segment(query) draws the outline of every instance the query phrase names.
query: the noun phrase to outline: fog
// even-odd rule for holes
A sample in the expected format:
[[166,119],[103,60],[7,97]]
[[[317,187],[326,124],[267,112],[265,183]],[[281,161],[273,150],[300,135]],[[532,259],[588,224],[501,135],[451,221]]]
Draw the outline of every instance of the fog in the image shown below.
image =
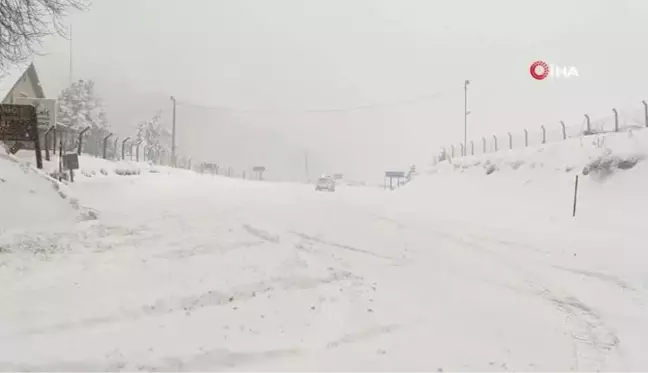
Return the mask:
[[[44,43],[44,55],[37,58],[37,68],[47,94],[55,97],[72,79],[95,79],[115,132],[125,136],[134,134],[134,125],[161,110],[167,126],[171,120],[171,95],[177,98],[178,153],[232,167],[238,172],[256,165],[266,165],[268,178],[276,180],[306,180],[306,159],[310,179],[322,173],[340,172],[354,179],[380,182],[386,169],[406,170],[412,163],[423,169],[442,146],[463,142],[464,118],[464,79],[472,80],[468,88],[468,140],[565,121],[571,125],[580,123],[585,112],[593,118],[610,115],[612,107],[641,109],[640,100],[647,99],[648,59],[645,44],[648,33],[648,4],[644,1],[539,1],[319,0],[94,0],[90,11],[71,15],[72,42],[54,36]],[[579,77],[539,81],[530,78],[529,66],[535,59],[578,68]]]

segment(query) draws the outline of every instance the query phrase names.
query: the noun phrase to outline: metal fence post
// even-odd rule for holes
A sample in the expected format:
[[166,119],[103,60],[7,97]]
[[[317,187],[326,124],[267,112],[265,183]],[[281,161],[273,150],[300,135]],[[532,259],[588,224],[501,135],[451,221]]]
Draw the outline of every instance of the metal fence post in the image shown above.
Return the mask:
[[566,140],[566,126],[564,122],[565,121],[560,121],[561,126],[562,130],[563,140]]
[[130,137],[126,137],[122,142],[121,155],[121,159],[124,160],[125,158],[125,146],[126,142],[130,139]]
[[525,147],[528,147],[529,143],[528,142],[528,130],[526,129],[524,129],[525,141]]
[[618,112],[615,108],[611,110],[614,112],[615,122],[615,132],[618,132],[619,130]]
[[471,155],[475,156],[474,155],[474,141],[471,140]]
[[644,106],[644,112],[645,122],[645,126],[648,127],[648,104],[645,100],[641,102]]
[[542,135],[542,144],[546,144],[546,130],[544,125],[541,125]]
[[107,142],[110,137],[114,135],[111,133],[108,134],[108,135],[103,138],[103,158],[106,159],[107,157]]
[[83,136],[90,128],[90,126],[88,126],[79,133],[77,155],[81,155],[82,148]]
[[509,149],[512,150],[513,143],[512,136],[512,135],[509,131],[508,135],[509,141]]
[[493,135],[494,145],[494,151],[497,152],[498,150],[497,136],[495,135]]
[[[54,129],[54,126],[50,126],[47,130],[44,135],[44,143],[46,160],[50,162],[50,149],[51,143],[50,139],[51,139],[50,135]],[[55,152],[55,148],[53,148],[54,153]]]
[[591,134],[591,122],[590,118],[588,114],[585,114],[586,122],[586,133],[587,135]]
[[118,156],[118,143],[119,137],[118,135],[115,139],[114,143],[113,156],[112,158],[115,160],[117,160]]
[[460,151],[461,156],[465,156],[465,149],[463,143],[461,143],[460,145],[459,143]]
[[454,145],[451,145],[451,157],[453,157],[454,159],[455,153],[455,149]]

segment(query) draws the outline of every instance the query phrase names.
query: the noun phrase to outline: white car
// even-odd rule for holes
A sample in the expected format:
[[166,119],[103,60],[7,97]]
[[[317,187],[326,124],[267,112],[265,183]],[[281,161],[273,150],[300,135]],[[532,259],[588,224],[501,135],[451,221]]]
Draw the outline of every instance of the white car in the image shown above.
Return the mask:
[[335,182],[332,178],[326,177],[321,177],[317,180],[316,187],[316,191],[321,191],[325,190],[327,191],[334,192],[335,190]]

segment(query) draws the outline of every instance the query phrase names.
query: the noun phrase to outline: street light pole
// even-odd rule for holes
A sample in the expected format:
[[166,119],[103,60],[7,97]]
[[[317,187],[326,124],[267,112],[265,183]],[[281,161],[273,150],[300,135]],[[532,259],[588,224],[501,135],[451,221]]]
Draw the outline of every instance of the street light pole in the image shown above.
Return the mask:
[[176,149],[176,99],[172,96],[169,98],[172,100],[173,104],[172,128],[172,135],[171,156],[171,163],[172,167],[176,167],[176,153],[175,155]]
[[468,86],[471,82],[469,80],[465,80],[464,85],[464,152],[466,148],[467,150],[467,118],[469,113],[467,107],[467,96]]

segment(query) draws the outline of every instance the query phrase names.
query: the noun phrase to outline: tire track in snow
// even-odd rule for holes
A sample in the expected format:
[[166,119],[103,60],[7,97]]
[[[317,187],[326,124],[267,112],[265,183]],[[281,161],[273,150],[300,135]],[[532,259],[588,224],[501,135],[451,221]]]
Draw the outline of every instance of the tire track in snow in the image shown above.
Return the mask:
[[265,281],[247,285],[231,292],[222,292],[214,289],[198,295],[182,297],[173,297],[166,299],[162,299],[154,303],[124,311],[118,314],[89,318],[73,322],[61,323],[46,327],[32,329],[8,335],[9,337],[54,333],[86,328],[128,320],[132,321],[146,317],[159,316],[177,312],[189,313],[202,308],[226,305],[235,302],[244,302],[260,295],[276,291],[305,290],[332,283],[359,280],[356,276],[346,271],[334,271],[325,278],[303,277],[296,277],[276,278]]
[[[519,276],[535,294],[550,304],[559,312],[564,315],[566,323],[570,325],[571,338],[577,350],[574,357],[577,369],[596,370],[604,369],[607,356],[615,351],[619,353],[620,340],[614,331],[602,319],[595,310],[561,288],[550,288],[544,285],[550,283],[544,276],[538,275],[537,270],[530,269],[529,262],[516,261],[510,256],[497,251],[502,245],[509,248],[518,247],[528,249],[533,252],[544,254],[549,251],[537,247],[505,240],[501,240],[463,232],[455,234],[430,226],[414,228],[410,225],[406,226],[394,219],[373,215],[381,220],[390,222],[402,229],[411,230],[426,234],[431,234],[456,243],[461,247],[469,249],[473,252],[479,254],[507,267]],[[534,263],[536,267],[543,263]],[[602,276],[598,276],[599,280],[603,280]],[[614,281],[607,277],[606,281]],[[545,264],[549,269],[552,265]]]
[[298,232],[290,232],[307,241],[314,242],[333,247],[349,251],[359,253],[381,259],[393,262],[396,262],[399,258],[392,257],[379,254],[367,250],[356,248],[351,246],[328,241],[312,236]]
[[256,364],[283,358],[299,356],[303,352],[297,349],[281,349],[261,351],[234,351],[222,349],[214,349],[190,356],[177,357],[173,356],[162,357],[156,359],[144,356],[126,358],[119,351],[106,357],[106,362],[88,361],[54,362],[40,365],[5,363],[0,362],[0,371],[75,371],[80,372],[141,371],[148,372],[161,371],[165,372],[180,371],[205,371],[226,370],[250,364]]

